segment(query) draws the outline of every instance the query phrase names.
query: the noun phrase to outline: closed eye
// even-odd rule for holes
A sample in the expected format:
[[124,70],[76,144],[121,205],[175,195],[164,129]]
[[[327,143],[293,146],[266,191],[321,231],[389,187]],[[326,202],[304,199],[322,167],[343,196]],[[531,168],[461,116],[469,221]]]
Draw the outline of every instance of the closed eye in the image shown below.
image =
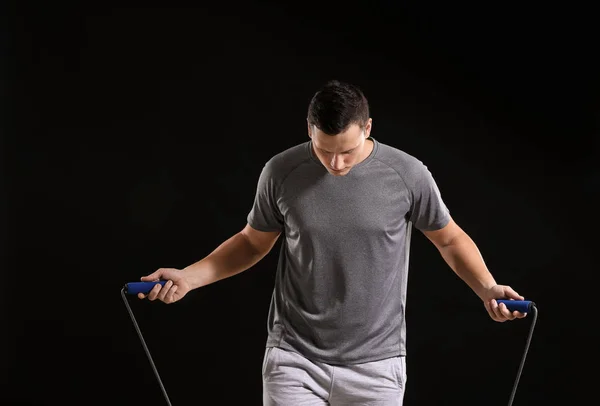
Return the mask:
[[[350,154],[356,150],[354,149],[351,150],[342,152],[342,154]],[[332,152],[321,150],[320,150],[322,153],[327,154],[332,154]]]

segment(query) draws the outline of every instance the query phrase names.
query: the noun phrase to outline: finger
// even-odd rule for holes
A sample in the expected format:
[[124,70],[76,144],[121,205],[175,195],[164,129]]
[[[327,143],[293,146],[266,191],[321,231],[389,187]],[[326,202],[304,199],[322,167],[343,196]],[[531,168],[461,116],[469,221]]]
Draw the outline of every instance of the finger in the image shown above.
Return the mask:
[[518,300],[524,300],[524,297],[518,294],[514,289],[509,286],[506,286],[504,290],[504,292],[507,297],[511,299]]
[[496,300],[496,306],[494,307],[494,311],[497,321],[502,322],[506,321],[506,318],[503,310],[502,307],[506,308],[504,304],[502,303],[499,304]]
[[496,317],[495,313],[493,309],[493,300],[486,302],[485,306],[488,313],[490,317],[491,318],[495,321],[496,321]]
[[522,312],[515,311],[514,313],[516,318],[525,318],[527,315],[526,311],[525,313],[520,313]]
[[169,290],[173,284],[174,283],[170,280],[168,280],[160,291],[158,295],[158,299],[164,302],[165,300],[165,298],[169,292]]
[[490,302],[490,309],[491,313],[490,316],[491,316],[493,320],[500,322],[504,321],[500,310],[497,301],[493,298]]
[[151,301],[157,300],[156,299],[161,290],[162,286],[163,285],[157,284],[149,291],[147,298]]
[[175,296],[178,286],[176,285],[174,285],[170,290],[168,295],[167,296],[166,303],[173,303],[176,301]]
[[508,308],[505,304],[506,303],[501,303],[498,307],[501,313],[501,317],[506,320],[511,320],[515,318],[513,314]]
[[142,293],[138,293],[137,296],[139,299],[144,299],[146,296]]
[[504,303],[500,303],[498,306],[498,310],[502,318],[507,318],[510,316],[510,312]]
[[495,319],[495,316],[492,308],[493,304],[493,300],[487,300],[489,301],[484,302],[484,304],[490,318]]
[[150,274],[146,276],[142,276],[141,279],[141,281],[156,281],[160,280],[160,276],[162,275],[163,271],[163,269],[161,268]]

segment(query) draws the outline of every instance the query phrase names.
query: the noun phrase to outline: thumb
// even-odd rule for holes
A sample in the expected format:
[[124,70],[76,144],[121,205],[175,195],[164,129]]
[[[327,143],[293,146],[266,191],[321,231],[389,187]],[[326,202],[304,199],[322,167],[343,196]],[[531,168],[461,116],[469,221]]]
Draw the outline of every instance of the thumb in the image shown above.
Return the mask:
[[514,289],[509,286],[506,286],[504,290],[504,295],[510,299],[519,300],[524,300],[524,297],[518,294]]
[[141,281],[149,282],[158,281],[160,280],[164,270],[160,269],[146,276],[142,276],[141,279]]

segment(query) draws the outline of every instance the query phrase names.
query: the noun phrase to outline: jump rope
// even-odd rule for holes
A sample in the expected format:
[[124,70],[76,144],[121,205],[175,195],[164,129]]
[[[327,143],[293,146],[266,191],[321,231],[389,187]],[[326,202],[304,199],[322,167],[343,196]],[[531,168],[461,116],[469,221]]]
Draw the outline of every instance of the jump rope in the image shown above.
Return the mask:
[[[167,404],[167,405],[172,406],[167,393],[142,334],[128,301],[126,295],[136,295],[139,293],[147,294],[157,284],[165,285],[166,281],[160,281],[158,282],[132,282],[125,284],[121,291],[121,295],[141,342]],[[511,312],[514,311],[531,314],[531,325],[526,342],[525,347],[513,386],[511,394],[509,399],[508,406],[512,406],[521,375],[532,338],[534,329],[537,319],[537,307],[533,301],[503,300],[497,300],[498,304],[504,303]]]

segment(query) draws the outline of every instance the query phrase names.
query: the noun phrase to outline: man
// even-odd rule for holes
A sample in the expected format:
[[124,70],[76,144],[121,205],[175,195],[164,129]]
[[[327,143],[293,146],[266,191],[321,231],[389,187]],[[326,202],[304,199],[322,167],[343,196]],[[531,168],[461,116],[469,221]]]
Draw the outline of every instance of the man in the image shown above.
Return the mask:
[[371,138],[372,123],[367,100],[361,90],[352,84],[331,81],[313,95],[308,111],[308,141],[275,155],[265,165],[260,176],[254,202],[244,229],[224,242],[205,258],[183,269],[161,269],[141,279],[145,281],[168,280],[164,287],[157,284],[147,295],[148,299],[171,303],[178,301],[190,291],[236,274],[253,266],[271,250],[279,236],[283,234],[275,284],[268,317],[268,336],[263,366],[263,405],[402,405],[406,380],[405,309],[411,228],[421,230],[437,248],[448,265],[478,296],[492,319],[499,322],[525,317],[524,313],[512,312],[494,299],[525,299],[508,286],[498,285],[488,270],[474,242],[452,219],[432,175],[422,162],[402,151]]

